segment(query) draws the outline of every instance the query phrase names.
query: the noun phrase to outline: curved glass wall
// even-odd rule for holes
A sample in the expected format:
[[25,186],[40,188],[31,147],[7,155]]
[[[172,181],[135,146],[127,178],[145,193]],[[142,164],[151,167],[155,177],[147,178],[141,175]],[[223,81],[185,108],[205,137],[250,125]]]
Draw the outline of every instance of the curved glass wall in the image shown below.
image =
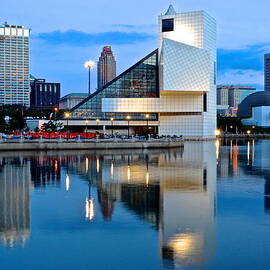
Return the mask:
[[[143,59],[107,84],[104,87],[92,94],[72,109],[71,114],[73,119],[94,119],[107,120],[112,117],[116,120],[126,120],[127,115],[131,116],[132,120],[145,120],[145,114],[141,113],[102,113],[102,98],[155,98],[159,96],[158,64],[158,50],[155,50]],[[154,113],[150,115],[149,120],[157,120],[158,115]]]

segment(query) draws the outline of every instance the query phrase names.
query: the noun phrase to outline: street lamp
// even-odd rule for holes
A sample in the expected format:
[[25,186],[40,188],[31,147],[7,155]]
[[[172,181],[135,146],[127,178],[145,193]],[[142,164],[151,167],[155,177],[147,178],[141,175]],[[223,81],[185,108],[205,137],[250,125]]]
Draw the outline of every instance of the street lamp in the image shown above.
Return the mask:
[[101,120],[97,118],[96,121],[97,127],[96,128],[97,133],[98,131],[98,126],[100,121]]
[[129,124],[131,117],[129,114],[126,118],[128,122],[128,140],[129,138]]
[[146,134],[147,138],[148,141],[149,137],[149,133],[148,135],[149,127],[149,121],[148,123],[150,115],[148,114],[146,114],[145,117],[147,120],[147,132]]
[[53,107],[54,115],[54,120],[56,123],[56,114],[58,111],[59,110],[58,107]]
[[221,133],[220,129],[216,129],[215,132],[215,136],[220,136],[221,134]]
[[112,118],[114,117],[110,118],[111,123],[111,127],[112,131],[111,130],[112,134],[112,139],[113,137],[113,124],[114,118]]
[[90,96],[91,92],[91,87],[90,80],[91,76],[90,74],[91,68],[92,70],[95,66],[95,62],[91,60],[89,60],[85,62],[84,65],[85,68],[88,69],[88,91]]
[[89,121],[87,120],[83,121],[85,122],[85,140],[87,137],[87,133],[88,129],[87,131]]
[[64,115],[64,116],[67,120],[67,141],[69,138],[69,123],[70,113],[69,112],[65,112]]

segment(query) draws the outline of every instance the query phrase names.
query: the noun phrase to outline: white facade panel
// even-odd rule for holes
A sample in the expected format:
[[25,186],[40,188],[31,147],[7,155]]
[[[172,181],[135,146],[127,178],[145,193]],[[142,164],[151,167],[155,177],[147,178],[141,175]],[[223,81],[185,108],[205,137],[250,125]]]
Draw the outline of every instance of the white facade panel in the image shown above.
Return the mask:
[[177,42],[168,39],[164,39],[163,42],[161,58],[161,66],[163,82],[163,85],[161,85],[161,89],[165,91],[197,91],[208,92],[210,89],[210,72],[211,66],[209,53],[205,50],[194,47]]
[[167,112],[202,112],[202,94],[180,94],[176,95],[162,96],[159,98],[106,98],[102,99],[102,112],[126,112],[133,113],[137,112],[141,113],[142,112],[147,113],[154,112],[152,113]]

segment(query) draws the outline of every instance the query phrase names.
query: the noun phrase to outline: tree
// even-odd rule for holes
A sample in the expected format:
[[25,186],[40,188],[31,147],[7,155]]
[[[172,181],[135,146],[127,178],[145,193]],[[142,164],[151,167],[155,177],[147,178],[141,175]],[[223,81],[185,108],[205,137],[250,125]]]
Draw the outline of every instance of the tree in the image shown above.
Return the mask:
[[49,123],[44,123],[41,128],[43,132],[44,131],[49,132],[54,132],[59,131],[63,129],[63,124],[59,122],[55,121],[57,122],[55,122],[51,120],[49,121],[47,122]]
[[7,129],[8,126],[5,120],[5,116],[3,112],[1,110],[0,115],[0,131],[1,133],[5,133]]

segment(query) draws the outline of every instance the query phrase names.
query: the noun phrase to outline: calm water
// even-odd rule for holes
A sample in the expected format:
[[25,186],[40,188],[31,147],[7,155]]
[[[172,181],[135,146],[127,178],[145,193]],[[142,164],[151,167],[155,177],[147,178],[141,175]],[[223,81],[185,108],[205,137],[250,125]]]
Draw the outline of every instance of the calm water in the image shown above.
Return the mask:
[[270,141],[221,141],[204,143],[187,143],[183,150],[120,151],[36,153],[0,153],[0,269],[8,270],[27,269],[114,269],[136,270],[169,269],[269,269],[270,239]]

